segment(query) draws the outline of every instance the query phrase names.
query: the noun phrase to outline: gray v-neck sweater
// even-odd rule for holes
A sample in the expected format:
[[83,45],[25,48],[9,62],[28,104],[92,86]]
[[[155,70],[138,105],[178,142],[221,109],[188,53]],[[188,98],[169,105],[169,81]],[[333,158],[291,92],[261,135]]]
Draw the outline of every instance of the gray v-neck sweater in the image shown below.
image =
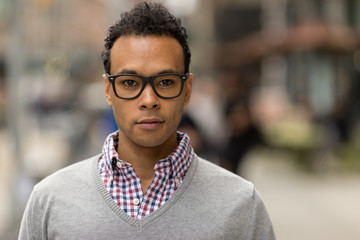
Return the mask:
[[18,239],[148,239],[251,239],[275,239],[272,225],[263,203],[253,184],[195,155],[193,160],[182,184],[167,202],[148,216],[140,220],[131,217],[118,207],[107,191],[98,173],[97,165],[98,155],[87,160],[76,163],[57,172],[46,178],[35,186],[27,205],[23,218]]

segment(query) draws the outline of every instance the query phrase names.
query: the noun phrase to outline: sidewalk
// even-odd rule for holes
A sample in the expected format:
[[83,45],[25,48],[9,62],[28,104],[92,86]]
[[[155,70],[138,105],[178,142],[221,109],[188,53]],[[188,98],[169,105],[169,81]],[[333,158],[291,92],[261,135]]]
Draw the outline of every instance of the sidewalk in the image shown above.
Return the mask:
[[307,174],[297,169],[291,164],[284,159],[275,159],[274,156],[268,155],[269,159],[255,155],[246,161],[245,168],[246,178],[254,183],[264,200],[273,223],[276,234],[278,240],[324,240],[337,240],[341,239],[352,240],[356,240],[360,239],[360,176],[353,173],[348,175],[332,174],[323,175]]

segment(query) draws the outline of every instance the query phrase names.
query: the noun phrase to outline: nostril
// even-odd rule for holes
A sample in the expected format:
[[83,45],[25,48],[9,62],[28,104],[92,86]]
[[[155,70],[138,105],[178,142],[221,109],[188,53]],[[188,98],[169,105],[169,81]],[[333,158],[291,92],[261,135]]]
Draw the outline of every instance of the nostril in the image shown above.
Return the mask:
[[151,105],[150,103],[150,105],[144,104],[141,105],[141,108],[144,109],[151,109],[151,108],[155,109],[159,107],[159,104],[155,103]]

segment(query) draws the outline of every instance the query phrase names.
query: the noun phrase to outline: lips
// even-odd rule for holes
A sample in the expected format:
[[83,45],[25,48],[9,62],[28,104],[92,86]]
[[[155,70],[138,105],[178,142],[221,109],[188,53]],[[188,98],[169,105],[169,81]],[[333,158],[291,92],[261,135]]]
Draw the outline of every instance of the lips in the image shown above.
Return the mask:
[[140,120],[136,123],[136,124],[145,129],[155,129],[162,125],[164,122],[164,121],[158,118],[145,118]]

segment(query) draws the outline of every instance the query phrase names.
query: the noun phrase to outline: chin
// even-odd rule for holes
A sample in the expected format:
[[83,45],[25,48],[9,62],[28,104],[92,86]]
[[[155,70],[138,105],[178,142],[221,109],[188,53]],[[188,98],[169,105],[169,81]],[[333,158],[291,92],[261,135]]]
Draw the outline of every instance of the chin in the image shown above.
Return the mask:
[[166,142],[166,139],[160,138],[157,136],[150,136],[146,138],[137,139],[133,141],[138,145],[142,147],[153,148],[151,147],[156,147],[160,146]]

